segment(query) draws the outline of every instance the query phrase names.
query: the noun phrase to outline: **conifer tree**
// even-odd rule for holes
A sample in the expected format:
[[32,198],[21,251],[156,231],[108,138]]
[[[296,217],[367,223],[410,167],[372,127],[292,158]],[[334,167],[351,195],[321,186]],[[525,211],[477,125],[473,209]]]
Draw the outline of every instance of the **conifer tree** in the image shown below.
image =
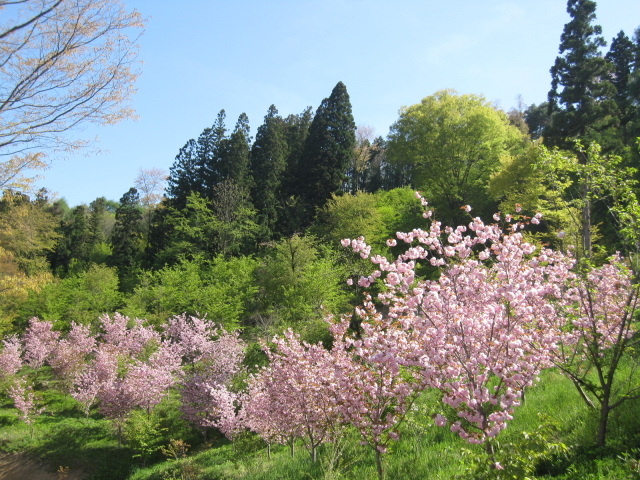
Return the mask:
[[302,233],[304,211],[303,204],[298,192],[299,168],[303,157],[305,144],[313,117],[312,107],[307,107],[303,112],[297,115],[290,115],[285,119],[286,127],[286,138],[288,150],[287,163],[282,182],[281,205],[280,203],[281,213],[278,219],[278,234],[283,237],[290,237],[296,233]]
[[633,42],[627,37],[624,31],[620,31],[616,37],[612,40],[610,49],[605,58],[611,63],[613,67],[610,78],[611,83],[615,86],[616,90],[614,98],[618,108],[621,132],[621,140],[623,145],[632,147],[635,143],[635,139],[629,137],[629,123],[633,120],[634,114],[633,101],[629,91],[629,83],[635,58]]
[[187,198],[192,191],[200,192],[200,179],[197,152],[197,142],[191,138],[179,151],[174,163],[170,169],[170,174],[168,179],[167,196],[170,200],[171,205],[178,209],[186,208]]
[[278,219],[278,207],[281,196],[281,183],[286,166],[288,149],[287,150],[285,123],[279,115],[276,107],[271,105],[264,119],[264,123],[258,128],[255,141],[251,150],[251,172],[253,177],[252,202],[258,212],[258,222],[262,230],[260,235],[264,241],[273,237]]
[[222,166],[226,140],[226,129],[225,124],[226,114],[223,108],[218,114],[213,126],[204,130],[198,139],[197,153],[200,176],[200,190],[194,190],[199,192],[208,200],[213,199],[213,189],[215,185],[224,180],[224,173],[222,170]]
[[212,199],[214,186],[225,179],[224,163],[225,149],[227,145],[225,122],[226,112],[222,109],[218,114],[213,126],[205,128],[196,140],[190,139],[180,150],[170,170],[167,186],[167,196],[172,207],[182,209],[186,207],[187,199],[191,193],[198,193],[208,200]]
[[299,194],[304,199],[307,215],[307,221],[311,220],[316,208],[321,207],[331,198],[331,194],[340,192],[343,188],[346,174],[356,144],[355,133],[356,128],[349,97],[346,87],[342,82],[338,82],[329,97],[324,99],[318,108],[311,124],[305,144],[303,157],[298,169],[298,176]]
[[221,157],[221,161],[219,170],[220,174],[220,179],[218,183],[226,181],[231,181],[237,185],[247,188],[250,186],[249,167],[250,145],[251,138],[249,134],[250,130],[249,124],[249,120],[246,114],[242,113],[239,117],[233,132],[224,144]]
[[132,276],[140,263],[143,249],[143,235],[142,214],[139,203],[139,195],[137,189],[131,188],[120,198],[120,205],[115,212],[115,224],[113,228],[111,239],[112,249],[111,262],[118,270],[121,286],[125,290],[131,287]]
[[548,97],[551,122],[545,132],[545,143],[549,146],[573,149],[575,140],[580,139],[586,142],[597,142],[607,149],[616,143],[616,139],[611,138],[619,121],[614,97],[616,92],[615,87],[609,80],[612,69],[612,64],[600,54],[600,47],[607,45],[601,34],[602,30],[599,25],[592,25],[595,19],[596,2],[592,0],[568,0],[567,11],[573,19],[564,27],[558,52],[562,55],[557,57],[551,70],[552,82]]

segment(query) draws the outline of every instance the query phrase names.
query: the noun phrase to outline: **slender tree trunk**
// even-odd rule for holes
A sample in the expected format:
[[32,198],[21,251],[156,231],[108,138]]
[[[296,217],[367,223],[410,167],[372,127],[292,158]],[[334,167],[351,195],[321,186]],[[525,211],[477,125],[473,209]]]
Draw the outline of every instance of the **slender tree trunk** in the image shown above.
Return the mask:
[[590,193],[590,188],[587,180],[583,186],[583,197],[584,203],[582,211],[582,232],[583,254],[586,259],[590,259],[592,252],[591,223],[591,202],[589,197]]
[[295,443],[294,438],[295,437],[291,436],[289,441],[290,451],[291,457],[294,457],[295,451]]
[[600,447],[604,447],[606,443],[607,430],[608,426],[608,420],[609,414],[611,410],[610,403],[610,392],[605,390],[603,397],[600,409],[597,438],[597,445]]
[[375,451],[376,457],[376,465],[377,469],[378,477],[379,480],[383,480],[384,478],[384,473],[382,461],[382,454],[376,447]]

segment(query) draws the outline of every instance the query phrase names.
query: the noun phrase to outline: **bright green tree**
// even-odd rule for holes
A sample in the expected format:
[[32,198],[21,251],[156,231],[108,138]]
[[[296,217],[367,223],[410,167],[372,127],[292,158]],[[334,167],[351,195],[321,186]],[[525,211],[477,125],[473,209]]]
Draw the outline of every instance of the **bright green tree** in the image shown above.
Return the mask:
[[412,187],[423,191],[423,195],[436,208],[439,220],[458,223],[464,220],[460,208],[468,204],[472,206],[479,215],[491,214],[494,208],[487,190],[488,181],[492,173],[499,168],[502,157],[509,155],[523,147],[523,135],[518,129],[510,124],[505,113],[494,108],[484,97],[476,95],[460,95],[450,90],[444,90],[423,99],[421,103],[403,108],[398,119],[391,128],[387,145],[388,161],[397,168],[405,170]]
[[58,329],[68,329],[72,322],[84,324],[97,324],[99,316],[105,313],[111,313],[122,307],[122,296],[119,290],[119,281],[116,269],[102,265],[91,265],[87,270],[63,279],[55,279],[40,289],[31,291],[28,298],[20,308],[20,319],[25,326],[29,318],[36,316],[43,320],[53,322]]
[[174,265],[154,271],[147,271],[141,277],[140,283],[128,300],[124,311],[128,316],[145,318],[154,323],[159,324],[166,321],[170,316],[186,313],[190,315],[204,315],[230,330],[238,328],[247,315],[248,309],[258,289],[253,279],[257,261],[250,257],[225,258],[220,256],[210,260],[196,258],[192,260],[183,260]]
[[338,262],[337,256],[328,249],[320,249],[313,237],[296,235],[281,240],[269,248],[261,266],[256,271],[256,277],[260,290],[257,297],[258,307],[253,317],[255,323],[271,333],[273,328],[278,329],[291,326],[302,328],[309,326],[322,319],[326,312],[343,312],[348,303],[348,297],[343,290],[344,280],[348,274],[346,267]]

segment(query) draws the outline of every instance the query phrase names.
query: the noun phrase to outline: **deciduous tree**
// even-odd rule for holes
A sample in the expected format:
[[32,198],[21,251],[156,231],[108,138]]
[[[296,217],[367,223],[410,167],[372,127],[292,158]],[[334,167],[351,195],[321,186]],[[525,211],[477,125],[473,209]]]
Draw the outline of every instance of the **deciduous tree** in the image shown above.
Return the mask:
[[491,214],[493,209],[487,190],[487,183],[492,172],[498,169],[501,158],[520,148],[523,136],[517,128],[509,124],[506,114],[494,108],[480,95],[460,95],[453,91],[441,91],[423,99],[421,103],[402,109],[399,118],[391,128],[387,145],[387,155],[390,163],[397,168],[405,168],[409,171],[408,179],[412,188],[422,190],[432,200],[441,220],[453,226],[464,220],[459,207],[469,203],[482,214]]
[[44,167],[45,153],[82,145],[68,133],[76,126],[89,123],[108,124],[133,116],[128,104],[133,91],[133,85],[138,75],[136,58],[138,30],[142,27],[142,18],[138,12],[125,9],[121,2],[106,0],[30,0],[16,1],[2,0],[0,4],[4,19],[0,23],[0,97],[0,186],[23,187],[29,183],[24,177],[27,169]]

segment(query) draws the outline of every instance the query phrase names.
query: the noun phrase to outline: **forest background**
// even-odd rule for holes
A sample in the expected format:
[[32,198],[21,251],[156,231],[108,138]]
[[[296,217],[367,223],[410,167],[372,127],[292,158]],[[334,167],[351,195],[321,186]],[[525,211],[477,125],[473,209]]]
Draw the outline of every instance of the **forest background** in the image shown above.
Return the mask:
[[[340,248],[341,239],[363,236],[376,252],[392,257],[402,251],[387,239],[429,224],[413,191],[420,190],[441,224],[453,227],[469,221],[469,212],[488,220],[496,212],[519,212],[542,221],[528,227],[533,241],[564,252],[573,244],[574,255],[586,265],[600,266],[616,251],[625,255],[634,271],[638,244],[636,192],[640,129],[640,30],[628,35],[621,31],[607,44],[595,22],[595,1],[568,1],[569,22],[565,25],[556,62],[552,65],[548,101],[503,111],[482,96],[441,89],[414,105],[402,108],[387,137],[376,136],[370,127],[356,126],[346,85],[339,81],[315,109],[281,115],[273,104],[253,137],[245,113],[230,123],[222,109],[211,124],[181,146],[169,173],[155,168],[141,169],[133,185],[117,202],[103,197],[75,206],[51,197],[45,189],[34,191],[28,168],[43,167],[42,152],[62,146],[57,131],[35,131],[33,117],[26,115],[27,130],[18,128],[10,83],[3,83],[5,130],[2,137],[6,161],[2,166],[3,197],[0,203],[0,285],[0,329],[8,352],[11,335],[29,333],[30,318],[37,317],[65,335],[81,324],[95,333],[107,327],[103,315],[118,312],[132,319],[146,319],[145,327],[163,329],[170,318],[184,314],[214,321],[228,332],[238,332],[247,345],[246,367],[268,363],[258,344],[292,327],[306,342],[330,345],[333,337],[324,318],[329,313],[350,315],[366,298],[364,277],[370,274],[371,263]],[[131,42],[115,59],[124,76],[98,107],[76,120],[108,123],[126,118],[133,113],[121,108],[137,75]],[[116,30],[141,28],[140,16],[121,10],[119,19],[126,25],[109,24]],[[195,421],[195,431],[225,431],[219,426]],[[426,265],[421,273],[428,277],[436,274]],[[360,326],[354,315],[350,327],[357,332]],[[50,2],[54,15],[61,2]]]

